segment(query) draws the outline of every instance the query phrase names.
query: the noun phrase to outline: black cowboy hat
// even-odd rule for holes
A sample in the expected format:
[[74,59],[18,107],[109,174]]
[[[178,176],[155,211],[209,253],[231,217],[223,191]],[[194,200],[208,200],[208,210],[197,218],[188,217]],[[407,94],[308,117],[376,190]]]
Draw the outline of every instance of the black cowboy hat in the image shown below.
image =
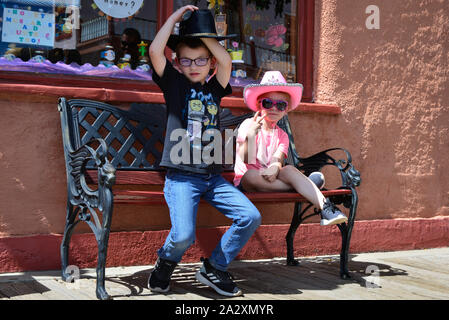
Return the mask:
[[234,34],[223,36],[217,35],[214,18],[210,10],[204,9],[192,11],[187,11],[183,16],[183,18],[179,25],[179,35],[171,35],[167,43],[167,46],[174,51],[175,51],[178,44],[183,38],[214,38],[218,41],[231,38],[235,38],[238,34]]

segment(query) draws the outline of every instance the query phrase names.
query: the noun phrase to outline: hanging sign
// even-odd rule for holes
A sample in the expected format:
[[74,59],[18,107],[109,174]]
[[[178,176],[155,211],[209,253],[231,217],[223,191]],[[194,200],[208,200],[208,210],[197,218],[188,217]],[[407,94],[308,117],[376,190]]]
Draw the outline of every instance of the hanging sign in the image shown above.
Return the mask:
[[5,7],[3,11],[2,41],[5,42],[19,43],[43,46],[54,46],[55,30],[54,26],[55,18],[53,13],[46,13]]
[[111,17],[116,18],[125,18],[133,16],[140,8],[143,4],[143,0],[94,0],[95,5],[105,14]]

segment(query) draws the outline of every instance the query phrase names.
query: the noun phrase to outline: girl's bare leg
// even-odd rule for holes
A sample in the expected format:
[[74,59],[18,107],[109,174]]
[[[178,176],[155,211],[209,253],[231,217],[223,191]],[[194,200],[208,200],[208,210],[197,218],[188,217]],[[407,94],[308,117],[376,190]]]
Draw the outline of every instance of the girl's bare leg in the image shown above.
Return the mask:
[[241,183],[245,191],[252,192],[257,192],[255,191],[264,192],[276,192],[289,191],[293,190],[292,186],[278,179],[272,182],[267,181],[261,174],[258,170],[249,169],[244,175],[241,180]]
[[323,209],[325,198],[321,192],[315,184],[307,177],[297,169],[293,166],[287,165],[288,166],[282,167],[278,175],[278,180],[279,180],[293,187],[293,189],[304,196],[308,200],[316,207],[320,209]]
[[293,166],[287,165],[281,169],[276,180],[272,182],[267,181],[258,170],[248,170],[242,178],[241,183],[244,189],[249,192],[253,192],[257,191],[262,192],[279,192],[295,190],[297,192],[301,194],[317,208],[321,210],[323,209],[325,198],[321,192],[313,182]]

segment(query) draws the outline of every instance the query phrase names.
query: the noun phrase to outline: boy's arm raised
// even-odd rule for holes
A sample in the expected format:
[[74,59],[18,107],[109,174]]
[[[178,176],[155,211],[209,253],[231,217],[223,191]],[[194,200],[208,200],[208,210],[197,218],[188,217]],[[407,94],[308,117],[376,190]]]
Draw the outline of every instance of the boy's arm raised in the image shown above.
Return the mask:
[[201,38],[201,39],[212,53],[216,60],[216,66],[217,70],[216,75],[218,81],[224,89],[228,85],[232,69],[232,60],[229,54],[225,49],[216,39],[210,38]]
[[164,53],[167,42],[176,23],[180,21],[184,13],[188,10],[193,11],[198,9],[198,7],[192,5],[188,5],[180,8],[171,15],[164,24],[156,35],[154,39],[149,48],[149,53],[154,70],[160,78],[162,76],[165,68],[166,62],[165,54]]

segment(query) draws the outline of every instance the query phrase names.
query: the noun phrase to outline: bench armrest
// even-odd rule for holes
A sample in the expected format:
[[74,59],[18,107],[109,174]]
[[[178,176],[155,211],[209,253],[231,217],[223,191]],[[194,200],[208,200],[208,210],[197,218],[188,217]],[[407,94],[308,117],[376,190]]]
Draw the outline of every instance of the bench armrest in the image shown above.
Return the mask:
[[[87,206],[87,207],[103,209],[103,204],[109,201],[108,198],[112,196],[111,189],[115,182],[115,167],[111,164],[107,158],[107,146],[105,141],[100,138],[91,140],[76,150],[67,152],[68,158],[67,164],[68,176],[68,185],[70,198],[70,202],[74,205]],[[92,190],[87,184],[85,176],[87,163],[93,159],[98,171],[98,189]],[[96,150],[89,146],[95,141],[99,141],[99,148]]]
[[[342,181],[342,187],[349,188],[356,187],[360,185],[361,181],[360,173],[354,167],[352,163],[352,158],[350,152],[343,148],[332,148],[320,152],[309,157],[305,158],[299,158],[299,163],[297,166],[298,169],[304,172],[307,177],[311,173],[315,171],[320,171],[323,167],[327,165],[331,165],[336,166],[339,170],[341,175]],[[328,154],[329,152],[338,150],[342,151],[346,158],[337,160],[333,157]]]

